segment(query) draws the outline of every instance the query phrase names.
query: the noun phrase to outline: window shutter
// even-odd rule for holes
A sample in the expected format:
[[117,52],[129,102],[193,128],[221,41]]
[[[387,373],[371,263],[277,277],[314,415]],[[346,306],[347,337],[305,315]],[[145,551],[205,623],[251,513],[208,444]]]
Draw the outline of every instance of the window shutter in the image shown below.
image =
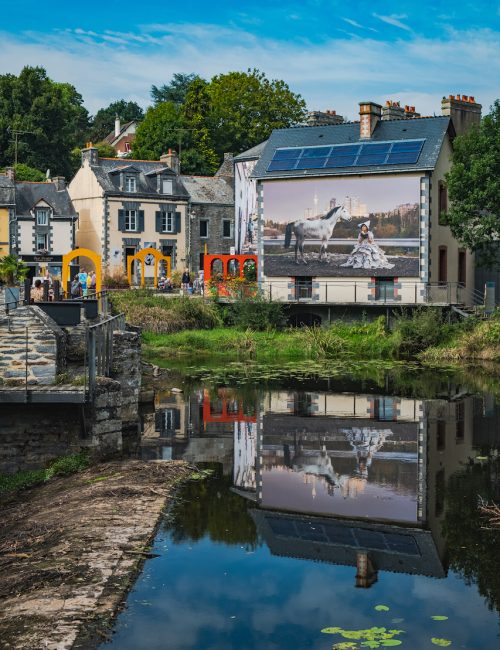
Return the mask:
[[180,429],[181,425],[180,409],[173,409],[174,413],[174,427],[176,430]]
[[122,232],[126,231],[125,230],[125,210],[119,208],[118,213],[118,229]]
[[163,428],[163,422],[164,410],[157,410],[155,413],[155,431],[158,432],[162,432]]
[[161,233],[162,231],[162,213],[159,211],[158,210],[155,214],[156,228],[156,232]]
[[175,231],[178,235],[181,231],[181,213],[179,212],[175,212]]
[[138,213],[138,232],[143,232],[144,230],[144,212],[143,210],[139,210]]

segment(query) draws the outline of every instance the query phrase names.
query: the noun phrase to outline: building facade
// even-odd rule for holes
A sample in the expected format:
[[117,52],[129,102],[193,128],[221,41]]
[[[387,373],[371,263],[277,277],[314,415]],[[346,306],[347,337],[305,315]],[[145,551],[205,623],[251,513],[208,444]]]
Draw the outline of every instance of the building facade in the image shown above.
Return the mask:
[[11,176],[11,171],[9,170],[7,175],[0,175],[0,257],[8,255],[10,251],[10,230],[15,214],[15,198],[14,183]]
[[124,157],[130,154],[132,150],[132,145],[135,138],[136,130],[138,123],[135,119],[122,125],[119,117],[116,115],[114,130],[107,135],[103,140],[114,148],[118,157]]
[[389,101],[384,108],[372,102],[360,102],[360,122],[318,126],[304,126],[274,131],[261,152],[250,176],[255,183],[258,224],[259,279],[266,294],[274,299],[290,302],[303,301],[319,305],[417,304],[427,302],[443,304],[467,303],[474,290],[474,256],[459,246],[442,218],[447,209],[446,174],[449,170],[456,122],[462,131],[480,120],[481,106],[470,97],[450,97],[442,100],[442,117],[420,117],[413,107],[402,108]]

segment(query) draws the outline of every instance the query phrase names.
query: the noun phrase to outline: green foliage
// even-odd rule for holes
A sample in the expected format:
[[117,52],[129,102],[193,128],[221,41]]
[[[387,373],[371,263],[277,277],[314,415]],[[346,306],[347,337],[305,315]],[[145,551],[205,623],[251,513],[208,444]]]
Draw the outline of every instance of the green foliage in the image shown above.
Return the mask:
[[454,140],[453,165],[446,177],[450,202],[450,208],[446,216],[446,221],[455,237],[470,250],[477,253],[478,261],[485,266],[500,268],[500,101],[496,100],[489,114],[483,118],[479,128],[475,128]]
[[52,174],[70,175],[72,170],[71,159],[71,150],[76,146],[81,145],[88,127],[88,113],[83,104],[83,99],[72,85],[64,83],[57,83],[49,79],[44,68],[25,66],[18,76],[8,74],[0,75],[0,165],[10,166],[14,163],[15,155],[12,131],[17,129],[28,132],[20,135],[18,145],[18,160],[31,167],[44,170],[49,168]]
[[118,313],[124,312],[128,322],[153,333],[166,333],[194,329],[209,329],[222,324],[218,309],[213,303],[200,299],[183,296],[158,296],[147,290],[113,291],[111,298],[114,311]]
[[14,286],[24,280],[28,273],[28,266],[14,254],[10,254],[0,258],[0,279],[8,286]]
[[155,105],[164,102],[171,102],[179,106],[181,106],[184,102],[191,83],[201,77],[193,73],[188,74],[182,73],[174,73],[171,81],[169,84],[165,84],[159,87],[152,85],[151,90],[151,97]]
[[397,319],[394,330],[396,349],[399,357],[413,357],[431,346],[436,346],[448,340],[453,329],[443,321],[442,311],[437,308],[418,308],[410,315],[403,310]]
[[150,160],[158,160],[169,148],[178,149],[179,139],[184,146],[186,133],[183,129],[182,115],[180,108],[172,102],[164,102],[148,109],[142,122],[137,127],[135,140],[132,145],[132,153],[135,158]]
[[[338,634],[351,641],[335,643],[331,650],[357,650],[361,648],[372,648],[395,647],[403,644],[403,640],[394,638],[404,633],[404,630],[389,629],[382,627],[374,627],[366,629],[352,630],[348,630],[338,627],[328,627],[321,630],[323,634]],[[377,607],[385,607],[384,612],[390,608],[383,606]]]
[[49,464],[45,469],[21,471],[11,475],[0,474],[0,493],[7,493],[22,490],[45,482],[57,476],[65,476],[82,471],[89,466],[90,462],[87,452],[83,452],[56,459]]
[[22,163],[18,163],[18,164],[15,168],[15,176],[16,180],[21,181],[42,182],[46,180],[46,176],[45,173],[39,170]]
[[226,307],[224,311],[224,319],[226,325],[233,325],[238,328],[245,330],[249,328],[254,331],[277,330],[283,329],[286,323],[286,308],[283,303],[270,301],[258,295],[254,298],[237,300]]
[[92,142],[99,142],[112,132],[114,132],[114,127],[116,115],[118,115],[122,125],[133,120],[141,121],[144,116],[143,109],[135,102],[122,99],[113,102],[107,107],[99,109],[92,120],[89,136]]
[[[183,122],[189,126],[190,149],[194,150],[198,157],[196,164],[196,174],[212,175],[217,170],[219,163],[217,155],[214,149],[213,140],[209,125],[211,110],[211,102],[207,82],[198,77],[191,82],[187,91],[182,109]],[[184,170],[190,168],[189,161],[183,157],[181,163]]]

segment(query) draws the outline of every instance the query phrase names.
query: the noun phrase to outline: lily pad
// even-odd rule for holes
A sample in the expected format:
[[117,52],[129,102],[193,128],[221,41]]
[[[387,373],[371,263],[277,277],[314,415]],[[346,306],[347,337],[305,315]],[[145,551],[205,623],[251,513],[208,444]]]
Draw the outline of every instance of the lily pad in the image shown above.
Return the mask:
[[377,605],[373,608],[377,611],[389,611],[390,609],[388,606],[384,605]]
[[388,639],[381,642],[381,646],[384,647],[390,647],[402,645],[402,641],[401,640],[393,639]]
[[437,638],[433,637],[432,639],[431,637],[431,642],[435,645],[442,647],[447,647],[451,645],[452,641],[447,639],[441,638]]
[[448,620],[448,616],[436,615],[431,617],[433,621],[434,620],[437,621],[441,621]]
[[321,630],[321,633],[330,634],[337,634],[343,631],[343,629],[339,627],[326,627]]

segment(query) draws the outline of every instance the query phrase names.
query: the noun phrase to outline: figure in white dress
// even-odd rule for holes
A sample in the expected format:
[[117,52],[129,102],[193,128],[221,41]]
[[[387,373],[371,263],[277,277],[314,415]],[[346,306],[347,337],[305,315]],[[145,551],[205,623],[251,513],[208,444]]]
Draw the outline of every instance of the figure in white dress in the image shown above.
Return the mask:
[[391,269],[395,266],[389,263],[384,252],[379,246],[374,243],[374,237],[373,232],[369,230],[370,220],[358,225],[359,231],[358,242],[355,246],[347,261],[340,266],[345,267],[351,267],[355,269],[359,268],[366,269]]

